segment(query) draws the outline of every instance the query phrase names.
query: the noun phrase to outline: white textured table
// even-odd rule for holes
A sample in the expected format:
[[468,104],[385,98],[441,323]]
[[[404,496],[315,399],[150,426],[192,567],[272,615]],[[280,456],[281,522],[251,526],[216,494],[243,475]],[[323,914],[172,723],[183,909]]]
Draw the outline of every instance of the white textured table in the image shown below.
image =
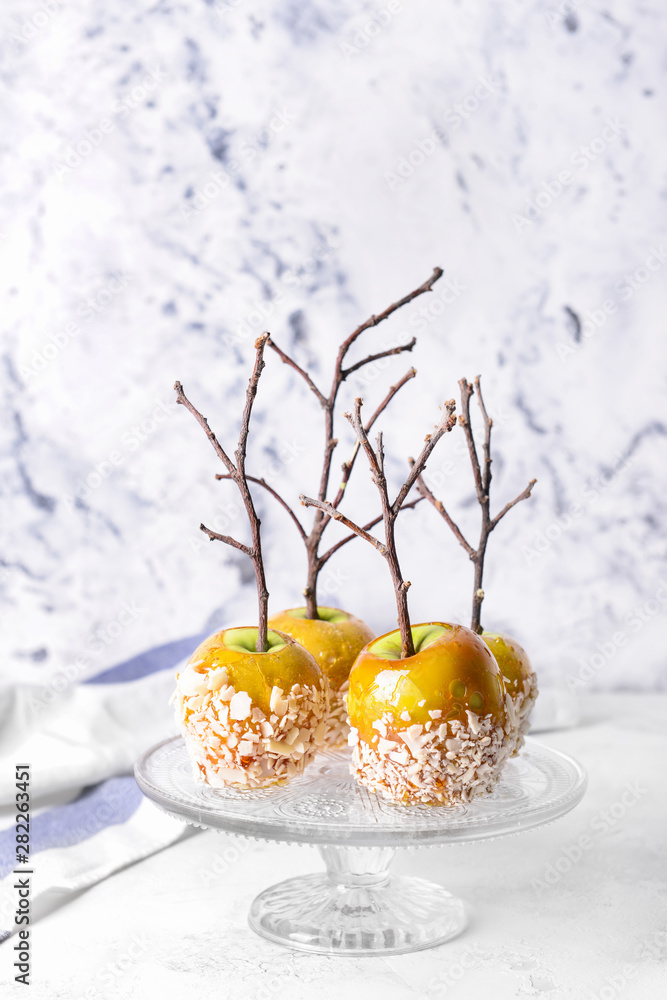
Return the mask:
[[[250,1000],[311,1000],[355,1000],[372,996],[393,1000],[444,997],[465,1000],[486,994],[498,999],[527,997],[651,1000],[665,994],[667,983],[667,695],[590,695],[584,702],[584,723],[575,730],[541,735],[540,740],[575,756],[589,770],[589,792],[574,812],[550,826],[507,839],[470,846],[405,852],[396,862],[396,870],[437,879],[473,905],[473,921],[463,937],[430,951],[386,959],[331,958],[287,951],[255,936],[246,926],[246,913],[255,894],[274,881],[321,867],[314,849],[235,840],[212,832],[200,833],[98,885],[33,927],[33,1000],[92,997],[181,999],[185,997]],[[0,981],[9,981],[10,949],[0,949]]]

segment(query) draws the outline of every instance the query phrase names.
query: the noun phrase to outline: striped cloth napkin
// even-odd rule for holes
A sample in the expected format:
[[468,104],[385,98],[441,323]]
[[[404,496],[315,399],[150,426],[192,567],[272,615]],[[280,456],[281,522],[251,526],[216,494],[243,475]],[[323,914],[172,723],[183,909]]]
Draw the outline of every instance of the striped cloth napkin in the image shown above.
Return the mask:
[[[134,761],[145,749],[176,731],[168,701],[174,686],[174,672],[205,636],[199,635],[162,645],[63,690],[25,686],[0,688],[0,942],[20,929],[14,921],[18,898],[14,868],[31,868],[31,924],[76,894],[124,867],[197,831],[161,813],[140,791],[133,776]],[[16,764],[30,764],[30,865],[16,865]]]

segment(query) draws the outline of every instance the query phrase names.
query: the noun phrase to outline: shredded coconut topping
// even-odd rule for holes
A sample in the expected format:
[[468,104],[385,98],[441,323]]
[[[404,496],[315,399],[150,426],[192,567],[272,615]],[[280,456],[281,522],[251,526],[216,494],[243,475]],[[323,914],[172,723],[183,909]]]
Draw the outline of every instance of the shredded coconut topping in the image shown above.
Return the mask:
[[349,687],[349,681],[346,680],[340,688],[335,689],[329,684],[329,710],[326,720],[326,730],[321,743],[328,748],[333,749],[344,747],[348,739],[349,729],[347,712],[346,697]]
[[537,697],[539,693],[536,674],[531,672],[524,680],[522,688],[511,700],[513,713],[515,720],[515,743],[512,756],[515,756],[523,746],[525,742],[525,736],[530,728],[530,717]]
[[505,762],[515,749],[517,731],[510,729],[509,734],[489,716],[481,717],[467,711],[468,722],[466,726],[457,720],[452,720],[430,731],[420,724],[414,724],[406,730],[391,730],[392,718],[386,713],[381,720],[385,723],[386,735],[376,746],[366,742],[355,727],[351,727],[349,738],[357,781],[391,800],[402,803],[444,804],[448,805],[469,801],[477,796],[490,793],[498,780]]
[[177,686],[172,699],[176,707],[176,721],[184,738],[196,778],[214,787],[252,788],[285,783],[303,770],[323,740],[327,728],[328,688],[294,684],[287,693],[275,685],[271,693],[269,719],[246,691],[236,691],[222,668],[202,674],[186,668],[177,678]]

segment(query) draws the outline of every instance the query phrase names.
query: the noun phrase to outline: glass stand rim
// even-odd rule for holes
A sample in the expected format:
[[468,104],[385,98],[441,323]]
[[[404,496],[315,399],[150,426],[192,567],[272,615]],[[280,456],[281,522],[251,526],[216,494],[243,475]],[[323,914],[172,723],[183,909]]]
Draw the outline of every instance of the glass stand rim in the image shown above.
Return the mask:
[[196,779],[181,736],[168,738],[145,752],[135,764],[135,775],[142,792],[168,814],[197,826],[214,828],[235,835],[307,845],[385,846],[410,847],[463,843],[509,835],[549,823],[570,811],[583,797],[588,781],[584,770],[573,758],[528,738],[520,755],[507,763],[495,793],[461,807],[395,805],[356,783],[351,774],[349,750],[322,751],[304,772],[286,786],[252,790],[215,789]]

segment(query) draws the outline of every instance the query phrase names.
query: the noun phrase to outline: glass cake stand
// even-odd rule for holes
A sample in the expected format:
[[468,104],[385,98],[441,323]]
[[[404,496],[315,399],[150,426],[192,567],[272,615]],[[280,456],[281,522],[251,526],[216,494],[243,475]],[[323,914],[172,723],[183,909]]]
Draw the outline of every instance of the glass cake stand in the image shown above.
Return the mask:
[[263,891],[253,902],[249,916],[250,928],[272,941],[301,950],[331,954],[363,955],[407,953],[434,946],[459,935],[466,925],[465,904],[432,881],[390,874],[390,864],[397,848],[466,843],[513,834],[553,821],[573,808],[584,797],[586,773],[572,758],[528,739],[519,757],[507,763],[495,792],[466,806],[399,806],[358,785],[351,774],[349,750],[321,751],[305,772],[285,787],[243,791],[213,788],[195,779],[182,737],[172,737],[149,750],[136,762],[135,775],[142,792],[170,815],[191,824],[241,836],[290,843],[317,845],[326,865],[326,873],[305,875],[283,881]]

